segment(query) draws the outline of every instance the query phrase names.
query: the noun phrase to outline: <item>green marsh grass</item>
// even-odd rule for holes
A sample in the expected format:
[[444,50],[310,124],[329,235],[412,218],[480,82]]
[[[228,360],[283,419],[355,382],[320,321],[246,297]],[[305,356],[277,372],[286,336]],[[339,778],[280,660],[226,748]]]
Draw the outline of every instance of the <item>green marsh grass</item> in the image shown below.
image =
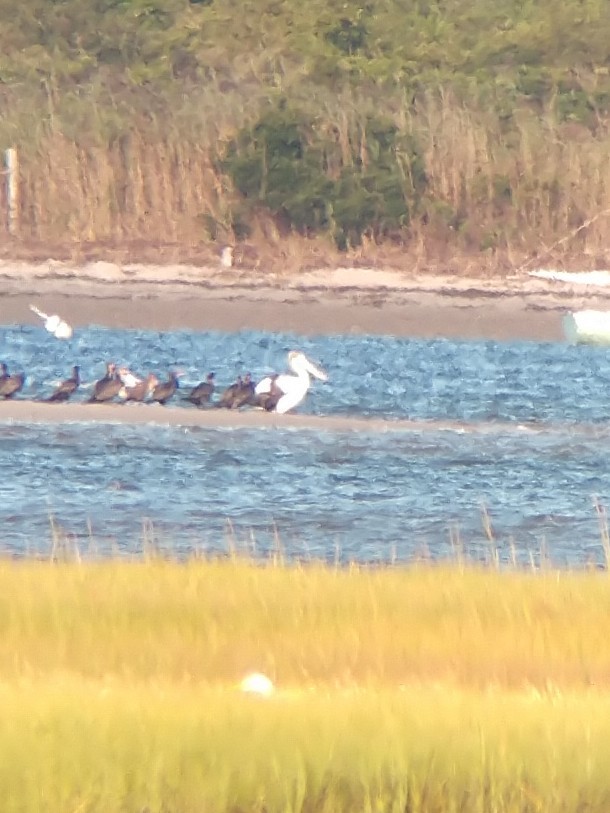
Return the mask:
[[[454,565],[374,568],[256,564],[243,560],[173,562],[152,558],[139,561],[67,562],[0,562],[0,795],[3,811],[231,811],[406,811],[423,813],[453,811],[607,811],[610,807],[610,580],[605,572],[505,571]],[[256,670],[270,675],[278,690],[268,699],[244,696],[237,686],[245,673]]]

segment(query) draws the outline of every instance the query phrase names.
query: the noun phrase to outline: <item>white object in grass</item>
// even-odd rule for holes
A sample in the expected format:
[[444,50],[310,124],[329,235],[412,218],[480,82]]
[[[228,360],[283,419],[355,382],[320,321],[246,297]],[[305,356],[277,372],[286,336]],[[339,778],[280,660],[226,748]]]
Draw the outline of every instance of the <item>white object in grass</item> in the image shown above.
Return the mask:
[[274,692],[274,686],[272,682],[268,677],[261,673],[250,673],[240,682],[240,690],[245,693],[268,697]]
[[222,249],[221,256],[221,263],[222,267],[227,268],[231,268],[233,265],[233,250],[234,250],[232,246],[226,246]]

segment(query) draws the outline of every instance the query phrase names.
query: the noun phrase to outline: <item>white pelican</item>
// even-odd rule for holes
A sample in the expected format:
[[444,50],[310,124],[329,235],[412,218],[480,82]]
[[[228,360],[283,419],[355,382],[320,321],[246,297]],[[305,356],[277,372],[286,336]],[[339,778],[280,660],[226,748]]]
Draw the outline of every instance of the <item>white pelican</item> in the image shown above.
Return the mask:
[[255,389],[256,395],[263,395],[271,392],[272,387],[278,389],[283,393],[277,402],[273,411],[280,414],[286,413],[302,402],[306,395],[311,383],[310,375],[324,381],[328,381],[328,376],[324,371],[317,367],[300,351],[291,351],[288,355],[288,365],[294,374],[284,374],[276,376],[267,376],[258,383]]
[[43,312],[33,305],[30,305],[30,310],[33,312],[43,320],[45,329],[59,339],[68,339],[72,337],[73,333],[72,327],[60,317],[56,314],[49,315]]

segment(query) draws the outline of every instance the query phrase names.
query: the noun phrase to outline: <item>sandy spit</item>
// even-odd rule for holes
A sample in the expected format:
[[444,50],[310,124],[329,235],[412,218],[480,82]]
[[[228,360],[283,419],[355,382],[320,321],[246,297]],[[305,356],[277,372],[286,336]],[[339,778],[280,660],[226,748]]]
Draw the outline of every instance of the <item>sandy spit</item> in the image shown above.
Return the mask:
[[396,431],[417,431],[426,427],[427,422],[411,420],[392,420],[335,416],[317,416],[298,414],[279,415],[258,410],[249,411],[187,408],[144,404],[96,404],[74,403],[57,404],[23,400],[0,401],[0,423],[81,423],[147,425],[192,428],[196,427],[234,429],[255,428],[330,431],[366,431],[373,432]]
[[378,418],[334,415],[324,416],[293,413],[282,415],[256,410],[246,411],[212,408],[202,409],[151,404],[124,404],[50,403],[18,399],[0,401],[0,424],[57,424],[126,425],[182,427],[186,430],[197,428],[236,430],[240,429],[299,430],[338,432],[400,433],[447,432],[476,435],[562,433],[592,437],[608,437],[610,426],[595,424],[553,424],[542,426],[538,423],[488,422],[469,423],[464,421]]

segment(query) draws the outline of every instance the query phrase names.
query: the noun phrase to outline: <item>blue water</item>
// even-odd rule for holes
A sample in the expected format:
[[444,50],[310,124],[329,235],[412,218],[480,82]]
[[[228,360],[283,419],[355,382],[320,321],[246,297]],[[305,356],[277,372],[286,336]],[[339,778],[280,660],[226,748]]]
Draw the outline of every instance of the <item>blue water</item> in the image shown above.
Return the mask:
[[[532,561],[548,556],[555,564],[579,565],[604,561],[594,500],[610,506],[610,350],[557,343],[427,340],[345,336],[305,338],[288,334],[125,331],[92,328],[80,330],[71,342],[58,342],[36,327],[2,327],[2,357],[12,370],[24,369],[29,374],[21,398],[44,397],[78,362],[87,383],[101,377],[107,358],[142,372],[182,369],[185,390],[214,370],[220,389],[246,370],[256,377],[285,368],[287,350],[299,348],[328,371],[330,383],[316,382],[299,411],[311,414],[426,419],[428,427],[410,432],[344,432],[268,429],[190,429],[175,427],[81,424],[50,425],[0,424],[0,516],[2,523],[1,551],[16,554],[49,552],[53,534],[82,554],[137,553],[147,544],[177,554],[226,552],[234,548],[262,556],[281,550],[285,556],[380,562],[452,555],[460,545],[471,558]],[[463,421],[461,431],[447,431],[434,421]],[[493,540],[485,528],[489,517]]]

